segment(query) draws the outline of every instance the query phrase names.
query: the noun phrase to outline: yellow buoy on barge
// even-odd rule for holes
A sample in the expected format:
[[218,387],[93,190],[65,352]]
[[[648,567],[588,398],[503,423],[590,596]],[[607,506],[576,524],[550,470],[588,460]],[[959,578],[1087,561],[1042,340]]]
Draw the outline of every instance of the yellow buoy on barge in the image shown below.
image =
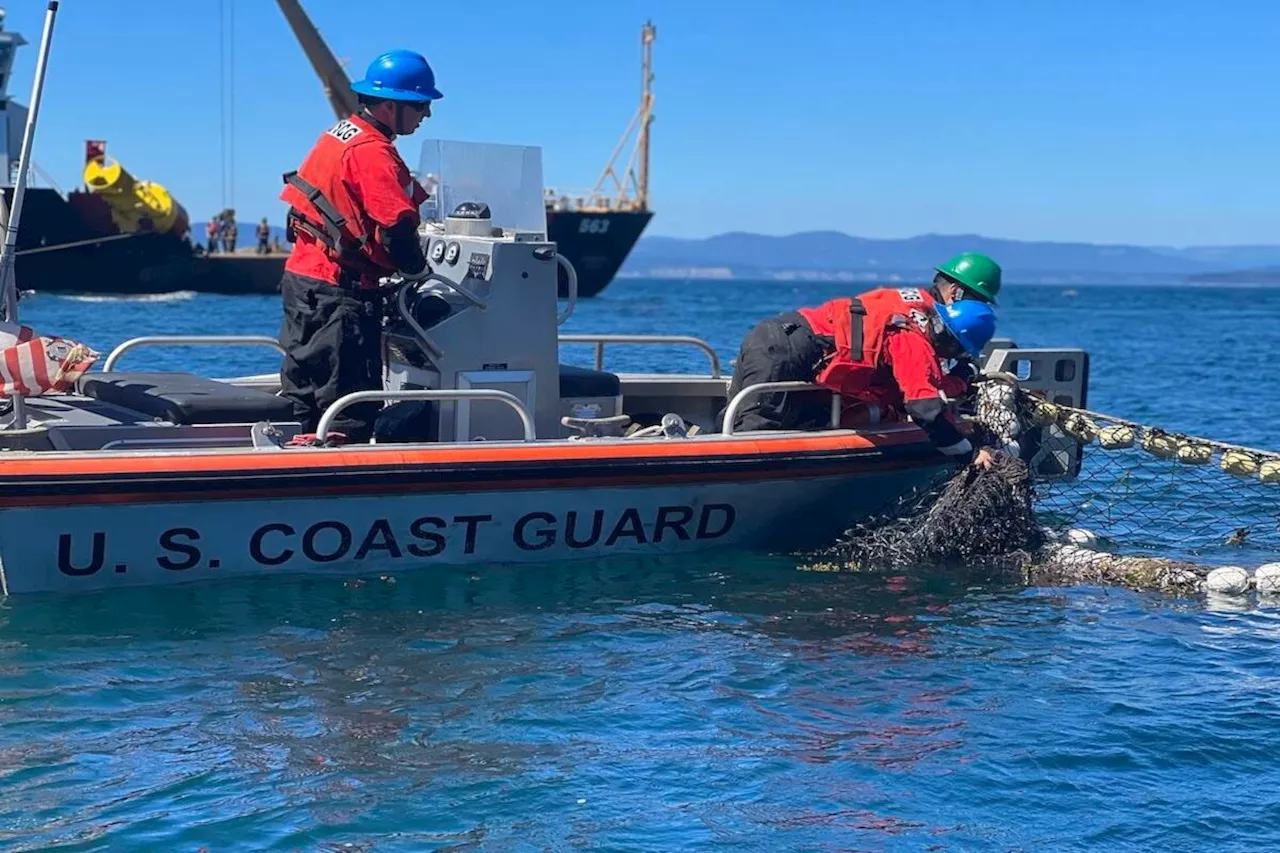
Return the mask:
[[139,181],[116,160],[107,158],[104,149],[101,154],[89,157],[82,173],[86,188],[109,205],[112,221],[121,233],[135,233],[141,231],[154,231],[182,236],[190,230],[190,222],[186,211],[163,185],[149,181]]

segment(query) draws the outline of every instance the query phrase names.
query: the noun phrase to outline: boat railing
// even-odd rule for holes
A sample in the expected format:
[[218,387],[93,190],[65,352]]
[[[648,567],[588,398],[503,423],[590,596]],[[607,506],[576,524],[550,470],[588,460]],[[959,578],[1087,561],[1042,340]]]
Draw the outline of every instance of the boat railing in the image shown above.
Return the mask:
[[[722,435],[734,435],[734,424],[739,409],[751,398],[765,392],[830,390],[814,383],[799,381],[779,381],[753,384],[739,391],[729,402],[725,410]],[[829,391],[831,395],[831,417],[830,428],[835,429],[839,427],[843,411],[841,395]]]
[[134,338],[123,342],[110,352],[102,368],[103,372],[111,372],[122,356],[130,350],[143,346],[225,345],[254,346],[269,346],[284,354],[285,350],[277,339],[267,336],[242,336],[194,335],[192,336],[146,336]]
[[557,252],[556,257],[557,264],[565,270],[567,279],[567,286],[566,291],[567,303],[565,308],[557,317],[557,326],[562,325],[571,316],[575,309],[578,295],[578,278],[575,269],[572,264],[564,255]]
[[226,436],[214,437],[199,437],[185,436],[175,438],[117,439],[106,442],[98,449],[103,450],[110,450],[126,448],[162,448],[166,449],[203,447],[222,448],[233,446]]
[[326,409],[319,422],[315,433],[317,443],[324,443],[337,415],[346,408],[357,403],[373,401],[389,402],[443,400],[453,401],[474,400],[487,400],[501,402],[514,409],[522,424],[525,442],[536,441],[536,433],[533,419],[520,399],[507,392],[494,389],[417,389],[396,391],[376,390],[353,392],[339,398]]
[[712,378],[722,378],[719,356],[711,345],[701,339],[690,336],[666,335],[575,334],[559,335],[558,340],[562,343],[589,343],[595,345],[595,361],[594,366],[596,370],[603,370],[605,345],[609,343],[650,345],[659,344],[685,344],[697,347],[705,352],[710,360]]

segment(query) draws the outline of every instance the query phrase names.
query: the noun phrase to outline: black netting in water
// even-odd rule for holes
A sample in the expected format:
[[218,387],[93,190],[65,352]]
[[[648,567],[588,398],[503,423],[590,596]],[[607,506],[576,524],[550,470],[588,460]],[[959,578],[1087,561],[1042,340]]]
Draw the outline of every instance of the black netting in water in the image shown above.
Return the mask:
[[944,483],[850,529],[838,542],[812,555],[816,560],[849,569],[893,569],[941,565],[976,565],[1010,561],[1021,562],[1044,543],[1034,510],[1032,486],[1025,463],[1012,457],[998,456],[991,468],[966,467]]

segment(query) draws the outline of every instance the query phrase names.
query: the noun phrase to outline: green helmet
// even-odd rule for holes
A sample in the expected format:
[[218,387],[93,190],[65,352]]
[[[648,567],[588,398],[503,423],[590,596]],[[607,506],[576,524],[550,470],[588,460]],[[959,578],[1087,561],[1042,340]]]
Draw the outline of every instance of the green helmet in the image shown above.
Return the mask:
[[984,297],[994,305],[1001,286],[1001,267],[991,258],[983,254],[966,252],[957,255],[934,269],[953,279],[965,288]]

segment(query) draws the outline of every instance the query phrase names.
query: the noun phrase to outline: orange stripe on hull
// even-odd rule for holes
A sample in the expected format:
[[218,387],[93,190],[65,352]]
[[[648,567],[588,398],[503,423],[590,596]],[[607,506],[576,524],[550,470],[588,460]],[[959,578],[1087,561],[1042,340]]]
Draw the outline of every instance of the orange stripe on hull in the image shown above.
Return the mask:
[[745,457],[758,459],[797,453],[867,451],[929,444],[922,431],[915,428],[902,428],[884,432],[821,434],[807,436],[749,439],[706,439],[652,443],[619,443],[567,442],[551,444],[471,445],[451,447],[430,446],[380,451],[369,447],[301,448],[284,451],[245,450],[234,452],[191,451],[133,455],[104,455],[44,454],[0,461],[0,478],[29,476],[138,474],[159,473],[210,473],[247,470],[269,471],[342,469],[347,472],[364,467],[402,466],[408,468],[429,468],[434,465],[463,465],[471,463],[544,462],[549,465],[582,460],[672,459]]
[[88,505],[113,505],[166,502],[212,502],[324,497],[529,491],[540,490],[578,490],[596,488],[640,488],[675,485],[707,485],[725,483],[782,481],[800,478],[843,476],[855,478],[909,470],[916,471],[941,467],[947,463],[937,460],[870,460],[863,458],[817,467],[806,467],[801,474],[787,474],[774,471],[737,471],[661,473],[634,473],[561,479],[518,478],[479,482],[444,479],[437,481],[401,484],[370,482],[346,484],[330,487],[312,484],[286,488],[273,487],[268,481],[262,488],[221,488],[215,481],[203,490],[169,491],[128,490],[128,484],[121,484],[121,489],[110,493],[86,494],[67,493],[36,496],[0,497],[0,508]]

